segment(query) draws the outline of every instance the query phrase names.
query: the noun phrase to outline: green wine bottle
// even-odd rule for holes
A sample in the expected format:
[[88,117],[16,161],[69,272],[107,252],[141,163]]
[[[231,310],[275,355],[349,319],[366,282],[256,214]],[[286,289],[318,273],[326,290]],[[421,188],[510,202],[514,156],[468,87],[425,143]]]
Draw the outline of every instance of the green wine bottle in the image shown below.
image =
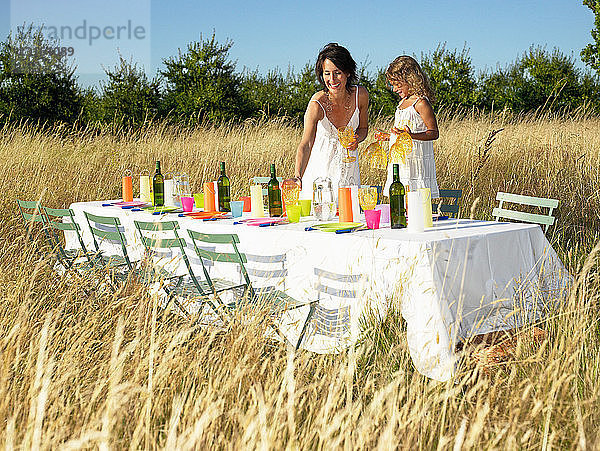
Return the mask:
[[268,200],[269,214],[271,217],[282,216],[282,207],[281,192],[278,181],[276,177],[275,168],[275,164],[271,164],[271,177],[268,183],[267,190],[268,188]]
[[229,179],[226,175],[225,170],[225,162],[221,162],[221,174],[217,181],[219,211],[224,212],[231,212],[230,203],[230,184]]
[[160,165],[160,161],[156,161],[156,171],[154,175],[152,180],[153,186],[153,194],[154,206],[164,206],[164,178],[161,172]]
[[389,188],[390,206],[390,213],[391,229],[398,229],[407,227],[407,222],[405,212],[405,202],[404,204],[405,189],[399,178],[399,164],[393,164],[393,181]]

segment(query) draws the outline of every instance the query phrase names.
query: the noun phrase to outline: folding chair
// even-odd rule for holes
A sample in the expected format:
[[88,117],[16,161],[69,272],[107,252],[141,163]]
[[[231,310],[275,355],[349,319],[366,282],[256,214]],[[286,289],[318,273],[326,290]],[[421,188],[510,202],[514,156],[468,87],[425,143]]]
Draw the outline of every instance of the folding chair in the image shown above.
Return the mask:
[[[263,185],[262,192],[263,196],[267,196],[268,194],[268,188],[264,185],[267,185],[270,180],[270,177],[269,177],[256,176],[251,179],[252,180],[252,184],[256,185],[258,184]],[[283,181],[283,177],[276,177],[280,185],[280,187]]]
[[[143,280],[148,287],[154,282],[159,282],[169,298],[163,310],[168,311],[171,301],[173,301],[183,315],[189,318],[191,314],[186,307],[192,302],[199,301],[198,312],[201,313],[204,306],[207,302],[213,310],[218,313],[216,306],[211,300],[212,291],[210,286],[205,280],[198,280],[193,270],[185,250],[187,246],[186,241],[178,235],[179,224],[175,221],[146,222],[134,220],[134,223],[146,251],[146,257]],[[179,263],[182,259],[185,265],[186,274],[180,274]]]
[[[273,286],[260,288],[254,288],[250,280],[246,265],[248,260],[245,254],[241,253],[238,248],[239,240],[238,236],[234,234],[209,234],[188,230],[197,254],[200,258],[205,276],[215,296],[225,311],[232,312],[244,304],[266,307],[269,311],[270,326],[285,340],[285,338],[277,326],[274,318],[285,311],[308,305],[311,302],[300,302]],[[216,278],[211,275],[206,264],[207,260],[216,263],[225,263],[237,265],[238,269],[229,273],[234,274],[242,281],[234,281],[223,278]],[[233,302],[226,303],[221,300],[220,293],[231,290],[236,298]],[[227,248],[227,252],[221,251],[209,251],[200,247],[207,244],[212,244]]]
[[[67,269],[73,268],[76,264],[79,269],[92,269],[96,254],[87,250],[81,235],[81,227],[76,222],[73,210],[69,209],[56,209],[47,207],[43,207],[45,224],[48,226],[48,233],[52,234],[53,241],[55,245],[57,256],[62,265]],[[61,238],[58,234],[60,231],[65,232],[72,231],[76,236],[79,243],[79,248],[67,249],[63,246]],[[69,221],[64,222],[65,218]]]
[[380,185],[360,185],[361,188],[372,187],[370,188],[375,188],[377,191],[377,204],[379,204],[382,202],[383,192],[383,187]]
[[245,253],[247,262],[245,267],[252,283],[254,289],[259,289],[265,292],[269,290],[275,290],[279,288],[285,290],[285,279],[288,275],[288,271],[285,264],[287,258],[285,254],[269,255],[261,255]]
[[[535,223],[540,225],[544,225],[544,232],[547,232],[549,226],[554,224],[555,219],[552,215],[553,211],[559,205],[559,200],[547,198],[534,197],[508,193],[498,192],[496,198],[499,202],[499,206],[493,209],[492,214],[497,221],[502,218],[531,223]],[[530,213],[514,210],[504,208],[504,202],[514,203],[516,204],[549,209],[547,216],[543,214]]]
[[[316,302],[312,304],[295,348],[299,349],[306,335],[312,337],[320,335],[325,337],[338,339],[340,343],[350,335],[350,306],[347,301],[357,300],[357,286],[364,279],[364,275],[342,275],[314,267],[314,274],[316,278],[315,288],[318,294]],[[325,296],[346,301],[340,308],[330,309],[323,307],[320,303]]]
[[18,208],[27,230],[27,236],[30,240],[35,241],[34,237],[32,236],[32,232],[36,229],[43,233],[45,244],[49,245],[51,249],[54,249],[55,244],[45,224],[43,208],[40,201],[26,201],[17,199]]
[[453,218],[458,218],[459,208],[459,200],[462,196],[462,189],[439,189],[439,198],[447,198],[452,199],[452,204],[446,204],[442,203],[440,207],[438,203],[432,203],[432,211],[441,214],[445,214]]
[[126,280],[135,268],[129,257],[126,245],[127,243],[119,218],[94,215],[88,212],[84,212],[92,237],[96,254],[94,261],[95,266],[107,272],[114,289],[114,279],[122,282]]

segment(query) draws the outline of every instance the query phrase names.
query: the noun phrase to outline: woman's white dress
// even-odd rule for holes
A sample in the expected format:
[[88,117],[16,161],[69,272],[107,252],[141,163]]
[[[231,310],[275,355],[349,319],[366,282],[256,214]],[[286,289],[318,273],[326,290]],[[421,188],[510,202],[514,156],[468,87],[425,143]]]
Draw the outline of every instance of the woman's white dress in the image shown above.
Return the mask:
[[[421,188],[430,188],[432,198],[439,198],[439,190],[436,178],[435,162],[432,141],[422,141],[413,139],[412,151],[407,154],[405,164],[400,161],[391,161],[388,165],[387,178],[384,190],[384,195],[389,196],[389,188],[393,180],[393,163],[399,163],[399,174],[401,182],[412,191]],[[396,109],[394,127],[401,129],[407,124],[412,133],[426,132],[427,128],[423,120],[420,115],[413,106],[421,99],[417,99],[412,105],[407,108],[401,109],[399,104]],[[392,133],[390,137],[390,148],[398,136]]]
[[[314,100],[323,109],[324,117],[318,123],[314,142],[307,166],[302,178],[301,198],[312,199],[313,191],[313,181],[319,177],[329,177],[332,182],[334,198],[337,199],[339,186],[360,185],[360,175],[358,157],[351,163],[343,163],[342,158],[346,151],[339,142],[337,129],[328,118],[324,107],[319,101]],[[346,125],[352,127],[356,133],[359,124],[358,89],[356,86],[356,107],[350,119]],[[356,156],[356,152],[352,153]]]

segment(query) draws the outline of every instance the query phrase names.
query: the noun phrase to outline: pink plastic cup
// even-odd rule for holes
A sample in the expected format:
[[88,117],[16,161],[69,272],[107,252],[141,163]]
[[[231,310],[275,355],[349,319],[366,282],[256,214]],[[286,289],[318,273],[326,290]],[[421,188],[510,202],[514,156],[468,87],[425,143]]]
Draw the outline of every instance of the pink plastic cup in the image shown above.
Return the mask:
[[381,210],[367,210],[364,212],[365,216],[367,228],[372,229],[378,229],[379,227],[381,215]]
[[184,212],[191,212],[193,209],[195,201],[193,197],[188,197],[183,196],[181,199],[182,208]]
[[388,204],[378,204],[380,205],[376,205],[375,210],[377,210],[381,211],[380,223],[383,224],[389,224],[390,222],[390,205]]

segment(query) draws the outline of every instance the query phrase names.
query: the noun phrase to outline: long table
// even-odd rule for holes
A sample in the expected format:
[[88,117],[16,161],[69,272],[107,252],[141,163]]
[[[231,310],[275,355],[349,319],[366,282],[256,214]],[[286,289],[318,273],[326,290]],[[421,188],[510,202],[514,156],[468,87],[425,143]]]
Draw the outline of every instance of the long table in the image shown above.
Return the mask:
[[[481,221],[464,219],[439,221],[421,233],[383,228],[338,235],[319,231],[305,231],[306,227],[317,222],[309,216],[299,223],[266,227],[254,227],[243,224],[234,224],[234,220],[203,221],[171,214],[156,216],[145,211],[134,212],[114,206],[102,206],[103,202],[82,202],[72,204],[76,219],[82,226],[86,244],[92,241],[83,212],[119,217],[125,231],[129,251],[134,259],[142,257],[143,249],[133,223],[134,219],[145,221],[177,220],[182,230],[181,237],[189,239],[186,229],[214,233],[234,233],[239,236],[241,252],[262,255],[285,254],[287,271],[285,291],[295,299],[316,300],[314,267],[337,273],[365,276],[358,299],[348,300],[324,296],[319,305],[331,312],[344,310],[348,323],[348,332],[342,341],[338,335],[330,337],[323,330],[313,336],[307,336],[302,347],[314,352],[327,353],[338,352],[359,339],[361,317],[367,314],[383,317],[392,306],[400,309],[407,324],[407,341],[411,357],[417,370],[428,377],[441,381],[449,379],[454,373],[458,359],[456,344],[474,335],[513,328],[541,319],[549,309],[562,299],[571,279],[539,226],[530,224]],[[291,342],[296,341],[309,311],[307,307],[286,313],[281,320],[280,328]],[[76,239],[68,236],[67,246],[77,247]]]

